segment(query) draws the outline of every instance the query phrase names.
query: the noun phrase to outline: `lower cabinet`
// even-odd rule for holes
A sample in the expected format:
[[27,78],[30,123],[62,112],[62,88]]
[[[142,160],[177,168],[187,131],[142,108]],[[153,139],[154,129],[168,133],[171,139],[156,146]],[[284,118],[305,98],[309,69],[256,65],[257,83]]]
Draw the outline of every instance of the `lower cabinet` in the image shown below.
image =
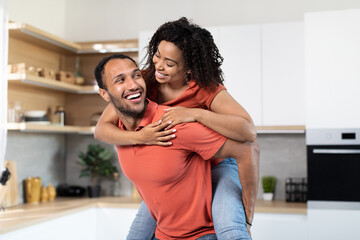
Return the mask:
[[66,239],[71,240],[76,240],[80,239],[93,240],[112,239],[125,240],[131,224],[137,212],[137,209],[113,208],[92,208],[54,219],[16,231],[1,235],[0,240],[50,240],[62,240]]
[[283,214],[261,213],[255,213],[253,222],[253,226],[251,229],[252,239],[261,240],[267,240],[271,239],[282,240],[304,240],[308,239],[307,222],[307,215],[295,214]]

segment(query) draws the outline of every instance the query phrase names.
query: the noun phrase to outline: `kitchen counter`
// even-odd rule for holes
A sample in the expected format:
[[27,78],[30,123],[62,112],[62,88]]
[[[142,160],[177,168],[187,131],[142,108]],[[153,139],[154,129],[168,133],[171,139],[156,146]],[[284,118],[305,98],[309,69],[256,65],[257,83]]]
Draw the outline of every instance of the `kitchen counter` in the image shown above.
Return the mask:
[[[2,234],[48,221],[60,217],[64,216],[84,210],[92,208],[138,208],[140,204],[139,200],[136,200],[130,197],[103,197],[99,198],[58,198],[53,202],[42,203],[34,205],[35,204],[25,204],[10,208],[5,212],[0,212],[0,234]],[[261,200],[257,200],[255,209],[255,213],[269,213],[292,214],[307,214],[307,203],[288,203],[284,201],[276,201],[268,202]]]

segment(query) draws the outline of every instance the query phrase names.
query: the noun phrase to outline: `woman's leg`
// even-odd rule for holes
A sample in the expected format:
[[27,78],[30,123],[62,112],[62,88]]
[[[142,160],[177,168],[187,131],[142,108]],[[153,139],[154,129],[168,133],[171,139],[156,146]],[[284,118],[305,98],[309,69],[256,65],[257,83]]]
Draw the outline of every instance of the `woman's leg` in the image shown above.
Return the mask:
[[142,202],[137,213],[135,218],[130,228],[129,235],[128,233],[127,240],[152,240],[154,237],[155,230],[156,226],[156,222],[152,216],[151,215],[145,203],[143,202]]
[[242,201],[242,188],[239,180],[237,163],[235,159],[231,158],[227,158],[217,165],[212,168],[213,201],[212,206],[212,215],[217,238],[223,240],[235,240],[244,239],[249,240],[251,239],[247,230],[244,207]]

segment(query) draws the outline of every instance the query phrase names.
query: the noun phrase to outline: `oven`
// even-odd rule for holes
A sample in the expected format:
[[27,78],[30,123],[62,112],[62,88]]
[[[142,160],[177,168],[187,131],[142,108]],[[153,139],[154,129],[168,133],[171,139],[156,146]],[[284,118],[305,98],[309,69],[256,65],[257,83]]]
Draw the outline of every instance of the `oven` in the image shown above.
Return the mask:
[[360,129],[306,129],[307,160],[308,184],[308,201],[360,201]]

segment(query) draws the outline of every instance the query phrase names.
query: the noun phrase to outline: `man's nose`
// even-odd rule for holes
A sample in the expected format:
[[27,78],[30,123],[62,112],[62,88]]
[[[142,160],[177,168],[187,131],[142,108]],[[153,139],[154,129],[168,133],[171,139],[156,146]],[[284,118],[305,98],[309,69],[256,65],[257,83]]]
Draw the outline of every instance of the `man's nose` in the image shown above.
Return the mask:
[[128,90],[129,89],[136,89],[138,88],[138,84],[137,83],[133,78],[129,77],[126,82]]

